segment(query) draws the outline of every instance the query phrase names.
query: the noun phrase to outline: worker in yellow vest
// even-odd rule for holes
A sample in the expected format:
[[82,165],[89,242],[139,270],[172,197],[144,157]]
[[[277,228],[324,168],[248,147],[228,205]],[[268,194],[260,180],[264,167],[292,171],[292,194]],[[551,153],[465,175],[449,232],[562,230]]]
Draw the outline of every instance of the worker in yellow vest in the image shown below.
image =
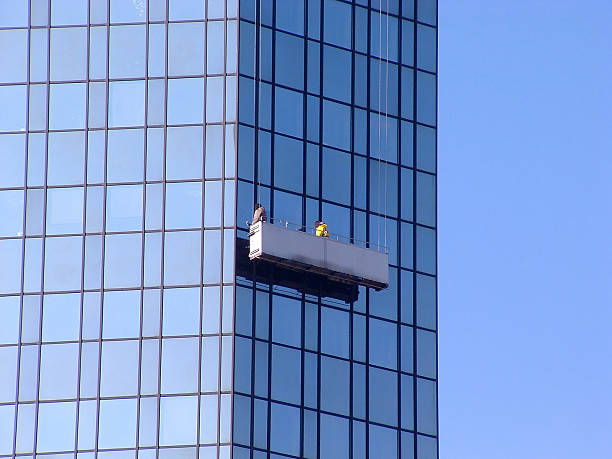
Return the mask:
[[315,235],[319,237],[324,237],[329,238],[329,233],[327,229],[327,225],[324,222],[320,221],[316,221],[315,224],[316,232],[315,230]]

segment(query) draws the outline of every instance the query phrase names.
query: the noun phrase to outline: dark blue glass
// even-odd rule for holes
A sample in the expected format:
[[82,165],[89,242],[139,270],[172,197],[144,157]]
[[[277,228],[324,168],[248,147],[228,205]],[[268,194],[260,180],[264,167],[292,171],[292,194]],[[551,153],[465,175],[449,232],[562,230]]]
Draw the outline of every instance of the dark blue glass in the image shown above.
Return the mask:
[[275,78],[277,83],[299,89],[304,89],[304,74],[303,70],[304,62],[304,40],[289,34],[280,32],[276,32],[275,37],[276,40],[275,45],[276,49],[275,56]]

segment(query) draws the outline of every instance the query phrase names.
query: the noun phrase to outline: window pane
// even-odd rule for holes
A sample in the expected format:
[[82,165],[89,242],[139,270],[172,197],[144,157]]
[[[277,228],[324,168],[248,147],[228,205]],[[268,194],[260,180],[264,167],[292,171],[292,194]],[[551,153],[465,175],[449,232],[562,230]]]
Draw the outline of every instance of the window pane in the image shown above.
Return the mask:
[[84,180],[85,139],[84,132],[60,132],[49,134],[48,157],[48,166],[47,177],[48,185],[59,185],[82,184]]
[[2,215],[2,219],[0,221],[0,236],[23,236],[23,221],[24,199],[24,193],[20,190],[7,190],[5,191],[0,191],[0,215]]
[[401,24],[402,30],[402,56],[401,58],[402,64],[412,66],[414,65],[414,23],[410,21],[402,20]]
[[182,288],[180,289],[164,289],[163,294],[163,321],[162,332],[164,336],[198,334],[200,318],[200,288]]
[[[3,51],[0,57],[0,82],[21,82],[26,81],[26,71],[28,51],[27,48],[27,42],[28,34],[27,30],[2,30],[0,33],[0,46]],[[5,13],[1,11],[0,15]]]
[[202,174],[203,138],[203,132],[202,127],[190,126],[188,127],[174,127],[168,128],[167,133],[166,172],[166,179],[178,179],[201,178]]
[[419,21],[430,24],[436,25],[437,11],[437,0],[419,0],[417,4],[417,17]]
[[[217,441],[218,429],[218,417],[219,419],[218,406],[219,403],[217,395],[206,395],[201,397],[200,416],[200,421],[201,425],[200,432],[200,443],[214,443]],[[216,457],[217,453],[216,446],[212,451],[215,455],[210,457]]]
[[423,123],[435,126],[436,122],[437,105],[436,96],[436,76],[422,72],[417,72],[417,120]]
[[419,457],[422,457],[426,459],[438,459],[437,451],[438,443],[436,438],[429,437],[418,435],[417,438],[417,449]]
[[339,414],[349,415],[350,391],[350,369],[349,362],[337,359],[326,357],[321,357],[321,409]]
[[203,283],[217,283],[221,281],[221,262],[220,264],[221,256],[221,232],[218,230],[206,230],[204,237],[204,270]]
[[[9,374],[15,375],[17,370],[17,346],[0,347],[0,364],[2,368],[6,368]],[[10,378],[4,378],[0,383],[0,402],[15,402],[15,377]]]
[[437,404],[436,397],[436,383],[432,381],[417,378],[417,430],[420,432],[432,435],[437,435],[437,412],[436,408]]
[[346,105],[336,103],[325,100],[323,102],[323,143],[346,150],[350,150],[351,126],[351,120],[350,107]]
[[28,27],[28,4],[26,3],[0,2],[0,27]]
[[87,4],[80,0],[51,0],[51,25],[62,25],[85,24],[87,23]]
[[194,284],[200,283],[201,261],[201,233],[192,231],[182,231],[165,233],[164,274],[164,285],[171,285]]
[[138,389],[137,384],[138,380],[139,358],[139,345],[138,341],[108,341],[102,343],[102,349],[101,396],[111,396],[136,395]]
[[[0,323],[0,344],[17,344],[19,336],[19,330],[20,302],[18,296],[12,296],[8,297],[0,297],[0,315],[3,319],[2,323]],[[22,328],[26,331],[22,337],[23,341],[27,342],[29,337],[27,332],[29,323],[24,323]],[[23,321],[25,322],[28,310],[24,303],[24,316]],[[31,317],[32,321],[36,320],[38,323],[38,318]]]
[[175,20],[204,19],[204,6],[205,2],[201,0],[169,0],[169,17],[171,21]]
[[413,327],[401,326],[401,347],[400,351],[401,355],[401,370],[410,373],[414,373],[413,362]]
[[142,185],[125,185],[121,186],[108,186],[107,188],[106,231],[125,231],[140,230],[142,226],[142,218],[143,212],[142,208],[143,198],[143,189]]
[[47,190],[47,207],[46,234],[77,233],[83,232],[83,208],[84,190],[82,186],[77,188],[59,188]]
[[111,0],[110,5],[110,16],[111,22],[118,22],[122,23],[129,22],[141,22],[146,21],[147,14],[146,9],[147,1],[138,1],[126,2],[123,0]]
[[26,85],[12,85],[10,86],[0,86],[0,100],[4,101],[5,106],[10,106],[12,110],[3,110],[0,114],[0,132],[5,131],[25,131],[26,107]]
[[414,428],[414,402],[413,377],[405,375],[401,375],[401,428],[413,430]]
[[141,282],[142,234],[115,234],[115,235],[105,235],[104,288],[131,287],[139,286]]
[[52,341],[65,341],[78,339],[79,333],[79,322],[80,296],[77,292],[73,294],[65,294],[45,295],[43,303],[43,313],[42,336],[43,341],[47,342]]
[[371,364],[377,365],[393,369],[397,369],[397,326],[393,323],[371,318],[369,320],[369,358]]
[[320,422],[321,426],[320,432],[321,436],[321,459],[349,459],[349,421],[339,417],[321,414]]
[[201,182],[188,182],[184,183],[168,183],[166,186],[166,217],[165,222],[166,228],[171,229],[190,228],[201,227],[202,221],[202,186]]
[[145,90],[144,81],[117,81],[109,83],[109,127],[136,126],[142,126],[144,123],[144,94]]
[[326,307],[321,307],[321,351],[325,353],[347,358],[349,357],[349,346],[350,342],[349,323],[349,313]]
[[274,147],[275,151],[274,160],[275,165],[274,174],[275,186],[280,187],[294,191],[301,192],[303,188],[302,179],[303,181],[303,143],[280,135],[274,135]]
[[76,27],[78,28],[65,28],[51,29],[51,61],[50,59],[51,67],[51,80],[81,80],[86,78],[87,62],[87,28]]
[[65,237],[49,238],[46,240],[45,253],[44,286],[46,291],[59,290],[80,290],[81,280],[82,237],[74,236],[76,237]]
[[419,125],[418,124],[416,133],[417,135],[417,168],[434,173],[436,172],[436,133],[435,129]]
[[[43,403],[39,405],[37,437],[37,452],[69,451],[74,448],[76,421],[76,402],[65,402],[61,403],[55,402],[53,403]],[[59,430],[58,426],[63,426]]]
[[417,32],[417,67],[433,72],[436,72],[436,49],[437,45],[436,40],[436,29],[429,27],[418,25]]
[[0,264],[0,293],[14,293],[19,292],[21,280],[21,270],[22,262],[21,247],[22,241],[15,239],[13,240],[0,240],[0,259],[4,260],[4,262]]
[[198,366],[199,352],[199,342],[197,338],[175,338],[173,339],[164,339],[162,343],[162,358],[161,389],[162,393],[180,393],[193,392],[197,391]]
[[435,176],[428,174],[417,172],[417,222],[431,226],[436,226],[436,207],[435,203],[436,195],[436,181]]
[[397,141],[398,133],[398,120],[393,117],[388,117],[374,113],[370,113],[370,156],[392,162],[397,163],[398,159],[398,145]]
[[370,367],[369,372],[369,420],[394,426],[397,426],[397,411],[398,403],[397,384],[397,373]]
[[103,339],[139,337],[140,332],[140,290],[132,290],[130,291],[112,291],[104,293],[102,335]]
[[301,336],[301,307],[299,301],[284,297],[274,295],[272,306],[272,339],[277,342],[298,347],[300,346]]
[[52,84],[50,88],[50,104],[49,125],[50,129],[83,129],[85,126],[85,114],[86,84],[82,83],[68,83],[66,84]]
[[107,65],[107,27],[90,27],[89,31],[90,33],[90,48],[89,77],[92,79],[102,79],[106,77]]
[[271,416],[270,447],[272,451],[295,455],[299,455],[300,433],[300,411],[298,408],[272,403],[271,408]]
[[397,437],[398,431],[374,425],[369,425],[369,445],[370,457],[380,454],[382,457],[397,458]]
[[144,159],[144,130],[140,129],[125,129],[123,130],[112,130],[108,132],[107,178],[107,182],[115,182],[142,181],[143,177]]
[[149,27],[149,50],[148,48],[149,58],[148,69],[149,77],[156,76],[164,76],[166,71],[165,67],[166,63],[166,28],[164,24],[150,24]]
[[304,34],[303,26],[304,18],[304,0],[285,0],[276,4],[276,27],[301,35]]
[[304,89],[304,74],[303,70],[304,66],[304,40],[281,32],[276,32],[276,74],[275,78],[277,83],[293,87],[297,89]]
[[165,397],[161,398],[160,413],[160,445],[164,446],[171,445],[179,445],[192,444],[196,443],[197,411],[197,396],[185,396],[181,397]]
[[299,93],[278,87],[276,88],[275,113],[275,127],[278,132],[298,137],[302,137],[303,133],[303,96]]
[[351,26],[351,6],[342,2],[335,0],[325,0],[324,5],[325,10],[324,33],[324,41],[348,48],[351,48],[352,27]]
[[323,173],[323,198],[344,204],[349,205],[351,192],[350,186],[351,180],[351,157],[349,154],[335,150],[323,148],[323,161],[322,165]]
[[224,91],[224,77],[207,77],[206,102],[206,118],[207,122],[219,122],[223,121]]
[[[145,56],[146,46],[145,38],[146,30],[143,24],[138,26],[112,26],[110,29],[110,43],[109,70],[110,78],[139,77],[143,77],[145,73]],[[111,8],[111,15],[113,10]]]
[[388,59],[394,61],[398,61],[398,23],[397,18],[384,14],[372,11],[371,14],[371,25],[370,29],[371,51],[372,55],[384,59]]
[[204,227],[217,227],[221,226],[221,206],[222,202],[221,195],[222,187],[221,189],[222,181],[210,181],[205,183],[205,200]]
[[108,448],[135,447],[136,437],[136,417],[137,399],[124,399],[122,400],[102,400],[100,403],[99,434],[98,445],[101,449]]
[[351,76],[352,56],[350,52],[329,46],[324,46],[323,79],[323,84],[324,96],[340,100],[349,103],[351,102]]
[[421,275],[417,275],[417,323],[421,326],[432,329],[436,329],[436,281],[434,277]]
[[372,58],[370,61],[370,108],[383,113],[398,116],[398,97],[393,95],[397,94],[398,83],[398,66],[392,63],[388,63],[382,60]]
[[301,391],[301,360],[300,351],[280,346],[272,345],[272,366],[271,397],[277,400],[300,405]]
[[220,362],[219,351],[219,337],[204,337],[202,341],[202,357],[201,380],[201,391],[217,391],[219,387],[219,366]]
[[207,21],[207,65],[206,70],[207,74],[220,74],[224,73],[225,59],[225,23],[222,21]]
[[422,330],[417,330],[417,372],[419,375],[431,378],[436,378],[437,374],[436,367],[436,348],[437,342],[435,333]]
[[168,124],[203,123],[204,88],[203,79],[199,78],[189,78],[187,79],[173,79],[168,81]]
[[[179,23],[179,24],[169,24],[168,47],[168,71],[170,75],[199,75],[204,73],[204,45],[205,41],[204,32],[204,23]],[[214,42],[215,47],[220,48],[219,43],[223,43],[223,40]]]
[[417,227],[417,270],[430,274],[436,274],[436,235],[435,230],[418,226]]

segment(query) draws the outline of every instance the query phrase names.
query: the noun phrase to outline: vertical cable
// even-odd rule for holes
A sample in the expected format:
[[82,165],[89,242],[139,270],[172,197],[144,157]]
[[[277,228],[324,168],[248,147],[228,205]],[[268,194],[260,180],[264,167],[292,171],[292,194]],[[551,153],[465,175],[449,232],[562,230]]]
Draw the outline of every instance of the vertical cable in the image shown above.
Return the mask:
[[[379,10],[378,15],[379,23],[378,36],[379,34],[378,73],[378,103],[377,107],[378,129],[377,150],[378,160],[378,172],[377,195],[377,205],[376,212],[380,215],[380,205],[382,189],[381,176],[381,118],[380,114],[381,110],[381,91],[382,55],[382,0],[379,0]],[[377,244],[380,248],[380,216],[377,216]]]
[[[385,141],[384,145],[386,150],[388,147],[388,87],[389,83],[388,79],[389,65],[389,0],[386,0],[386,53],[385,58],[386,62],[385,73]],[[383,222],[384,230],[384,246],[387,247],[386,217],[387,193],[387,175],[388,167],[385,163],[384,180],[383,196],[384,202]]]
[[[253,165],[254,183],[255,181],[256,202],[260,202],[259,156],[259,152],[257,146],[258,139],[257,130],[257,123],[258,119],[257,114],[257,91],[258,51],[257,47],[259,27],[258,26],[258,17],[261,13],[261,0],[259,2],[259,10],[257,4],[257,0],[253,0],[254,6],[254,12],[255,16],[254,21],[253,46],[253,101],[254,139],[255,139],[253,156],[256,161]],[[259,64],[261,67],[261,56],[259,59]]]

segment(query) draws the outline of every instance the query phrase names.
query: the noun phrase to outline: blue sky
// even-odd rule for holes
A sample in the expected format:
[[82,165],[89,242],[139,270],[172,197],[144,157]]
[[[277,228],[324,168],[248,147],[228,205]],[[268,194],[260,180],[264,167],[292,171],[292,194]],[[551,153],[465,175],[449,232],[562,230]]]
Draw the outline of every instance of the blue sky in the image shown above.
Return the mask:
[[556,458],[612,458],[612,27],[612,2],[601,0],[518,0],[514,1],[439,0],[439,382],[440,454],[441,459]]

